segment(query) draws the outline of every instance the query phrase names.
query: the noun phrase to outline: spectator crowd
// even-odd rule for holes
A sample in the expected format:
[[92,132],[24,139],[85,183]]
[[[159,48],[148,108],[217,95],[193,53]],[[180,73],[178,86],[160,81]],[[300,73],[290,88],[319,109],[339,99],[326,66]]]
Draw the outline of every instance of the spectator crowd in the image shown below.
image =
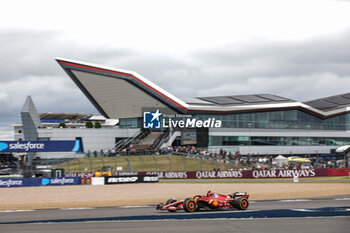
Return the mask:
[[312,158],[309,158],[310,162],[286,162],[281,166],[276,158],[276,155],[266,155],[252,154],[242,155],[239,151],[235,152],[229,152],[221,149],[217,152],[211,152],[205,149],[197,148],[193,146],[176,146],[170,147],[170,146],[154,150],[150,149],[144,150],[136,149],[131,146],[120,150],[95,151],[86,153],[87,157],[105,157],[129,155],[170,155],[175,154],[219,162],[230,163],[237,169],[252,170],[279,169],[303,169],[326,168],[345,168],[345,161],[337,160],[339,161],[331,160],[323,160],[316,157]]

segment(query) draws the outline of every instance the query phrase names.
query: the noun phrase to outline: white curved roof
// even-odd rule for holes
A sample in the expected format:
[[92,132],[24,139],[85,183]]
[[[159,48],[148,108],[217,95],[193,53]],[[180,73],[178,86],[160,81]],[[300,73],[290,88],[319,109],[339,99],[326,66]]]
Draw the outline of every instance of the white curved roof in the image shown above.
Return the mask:
[[[101,113],[103,115],[108,118],[125,118],[140,117],[144,108],[171,108],[174,112],[185,113],[222,113],[239,112],[262,111],[292,109],[299,109],[321,117],[330,117],[348,112],[350,109],[350,94],[346,94],[335,97],[311,101],[303,103],[279,96],[268,94],[227,96],[205,97],[179,98],[173,95],[139,74],[135,72],[67,59],[61,58],[56,58],[56,60]],[[325,105],[333,107],[327,109]]]

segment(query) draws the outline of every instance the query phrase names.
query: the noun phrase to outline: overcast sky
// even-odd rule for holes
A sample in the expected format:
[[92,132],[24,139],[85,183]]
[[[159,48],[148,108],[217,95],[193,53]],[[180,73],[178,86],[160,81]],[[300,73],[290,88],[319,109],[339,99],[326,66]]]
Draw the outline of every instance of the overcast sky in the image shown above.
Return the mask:
[[0,14],[0,140],[13,139],[11,124],[20,123],[19,114],[27,95],[31,95],[39,112],[64,112],[97,113],[97,111],[59,66],[53,58],[60,57],[72,59],[135,71],[178,97],[190,97],[247,94],[275,94],[302,102],[323,97],[350,92],[350,9],[350,1],[322,0],[288,0],[194,1],[151,1],[115,1],[64,1],[26,1],[6,0],[1,3]]

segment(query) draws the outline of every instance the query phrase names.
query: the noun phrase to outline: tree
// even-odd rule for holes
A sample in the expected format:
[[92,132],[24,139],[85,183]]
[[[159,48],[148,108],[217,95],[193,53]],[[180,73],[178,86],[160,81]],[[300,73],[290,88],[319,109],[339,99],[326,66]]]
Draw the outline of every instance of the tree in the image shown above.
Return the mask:
[[59,124],[59,128],[66,128],[66,124],[64,122],[60,122]]
[[95,121],[95,126],[93,127],[97,128],[101,128],[101,123],[97,121],[96,123]]
[[91,121],[87,121],[86,124],[86,128],[93,128],[93,123]]

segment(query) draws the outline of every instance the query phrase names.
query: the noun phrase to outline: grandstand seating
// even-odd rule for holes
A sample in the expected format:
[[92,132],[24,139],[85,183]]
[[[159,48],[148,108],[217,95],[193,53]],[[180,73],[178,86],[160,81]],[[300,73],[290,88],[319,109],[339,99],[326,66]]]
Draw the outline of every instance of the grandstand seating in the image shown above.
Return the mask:
[[152,132],[149,134],[139,142],[137,144],[133,144],[132,148],[134,149],[138,149],[142,150],[143,149],[147,149],[152,146],[157,139],[164,133],[162,132]]

